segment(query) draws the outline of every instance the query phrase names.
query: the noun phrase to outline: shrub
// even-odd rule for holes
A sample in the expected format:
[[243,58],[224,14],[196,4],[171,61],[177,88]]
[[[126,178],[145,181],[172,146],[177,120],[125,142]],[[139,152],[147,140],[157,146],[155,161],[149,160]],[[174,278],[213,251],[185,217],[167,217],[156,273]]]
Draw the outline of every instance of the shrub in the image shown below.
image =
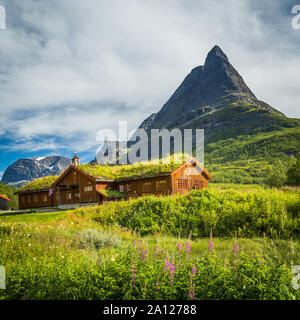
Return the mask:
[[119,236],[104,232],[104,231],[96,229],[88,229],[81,231],[79,234],[80,242],[80,246],[84,248],[101,249],[108,247],[119,247],[121,244],[121,239]]
[[176,235],[188,236],[191,231],[194,237],[207,237],[212,228],[216,236],[235,236],[237,232],[240,237],[267,236],[285,238],[300,236],[300,222],[298,217],[299,207],[299,195],[295,193],[285,193],[278,191],[262,190],[245,194],[234,191],[220,192],[207,189],[201,191],[195,190],[184,196],[157,197],[151,196],[102,206],[95,209],[93,219],[105,225],[112,225],[116,224],[139,232],[143,235],[156,232],[161,232],[171,235]]

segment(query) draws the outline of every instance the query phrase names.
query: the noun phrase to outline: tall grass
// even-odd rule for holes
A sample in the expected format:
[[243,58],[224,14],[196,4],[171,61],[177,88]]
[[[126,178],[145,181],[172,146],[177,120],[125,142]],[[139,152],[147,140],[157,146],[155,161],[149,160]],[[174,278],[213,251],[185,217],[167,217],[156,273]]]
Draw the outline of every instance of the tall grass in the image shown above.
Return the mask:
[[274,191],[262,189],[254,192],[242,193],[232,190],[225,192],[214,190],[193,191],[184,196],[158,197],[150,196],[124,202],[112,203],[106,206],[86,210],[93,215],[93,219],[105,225],[117,224],[137,231],[144,235],[155,232],[161,232],[166,234],[187,236],[192,232],[193,237],[207,237],[212,229],[216,236],[230,237],[237,236],[243,237],[266,236],[273,238],[281,238],[300,237],[300,226],[299,193]]

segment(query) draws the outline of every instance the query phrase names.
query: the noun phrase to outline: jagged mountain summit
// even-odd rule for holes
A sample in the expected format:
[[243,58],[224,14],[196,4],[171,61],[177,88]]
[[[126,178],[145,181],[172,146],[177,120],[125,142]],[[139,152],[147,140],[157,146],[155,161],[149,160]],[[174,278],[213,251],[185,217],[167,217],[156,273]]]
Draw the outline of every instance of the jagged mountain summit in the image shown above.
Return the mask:
[[[219,46],[214,46],[208,54],[204,65],[196,67],[189,73],[181,84],[159,112],[151,115],[141,124],[139,128],[143,128],[149,132],[152,129],[171,128],[201,128],[206,129],[206,139],[210,139],[214,135],[214,131],[225,130],[229,128],[233,129],[231,135],[234,136],[240,133],[248,133],[256,129],[269,130],[277,116],[285,117],[282,113],[264,102],[257,99],[238,72],[230,63],[226,55]],[[256,111],[253,113],[245,114],[250,111]],[[265,121],[266,116],[269,120]]]
[[10,185],[14,187],[19,187],[37,178],[38,178],[50,175],[55,175],[59,174],[67,168],[71,163],[70,159],[58,156],[48,156],[44,157],[37,157],[29,159],[20,159],[15,162],[6,169],[3,175],[1,182]]

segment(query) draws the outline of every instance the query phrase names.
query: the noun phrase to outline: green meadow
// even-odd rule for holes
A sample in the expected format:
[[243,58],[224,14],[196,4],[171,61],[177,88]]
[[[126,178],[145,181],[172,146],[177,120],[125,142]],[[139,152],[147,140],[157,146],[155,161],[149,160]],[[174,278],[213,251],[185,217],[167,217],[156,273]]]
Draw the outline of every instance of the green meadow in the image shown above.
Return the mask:
[[14,212],[0,213],[0,265],[5,266],[7,274],[7,289],[0,291],[0,299],[185,299],[300,299],[300,290],[295,290],[292,285],[292,266],[300,264],[300,192],[296,190],[270,190],[257,185],[212,184],[205,190],[192,192],[183,196],[156,197],[151,196],[133,200],[115,202],[102,206],[79,208],[75,210],[43,213]]

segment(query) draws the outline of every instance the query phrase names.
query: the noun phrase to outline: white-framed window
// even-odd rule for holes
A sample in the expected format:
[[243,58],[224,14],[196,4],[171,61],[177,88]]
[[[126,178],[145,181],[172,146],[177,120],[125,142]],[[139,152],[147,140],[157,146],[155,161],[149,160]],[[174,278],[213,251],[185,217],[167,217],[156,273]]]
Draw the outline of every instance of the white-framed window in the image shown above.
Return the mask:
[[71,200],[72,198],[72,193],[71,192],[67,192],[66,196],[66,200]]
[[120,192],[124,192],[124,185],[119,185],[119,190]]
[[93,187],[91,186],[85,186],[84,188],[84,192],[91,192],[93,189]]

